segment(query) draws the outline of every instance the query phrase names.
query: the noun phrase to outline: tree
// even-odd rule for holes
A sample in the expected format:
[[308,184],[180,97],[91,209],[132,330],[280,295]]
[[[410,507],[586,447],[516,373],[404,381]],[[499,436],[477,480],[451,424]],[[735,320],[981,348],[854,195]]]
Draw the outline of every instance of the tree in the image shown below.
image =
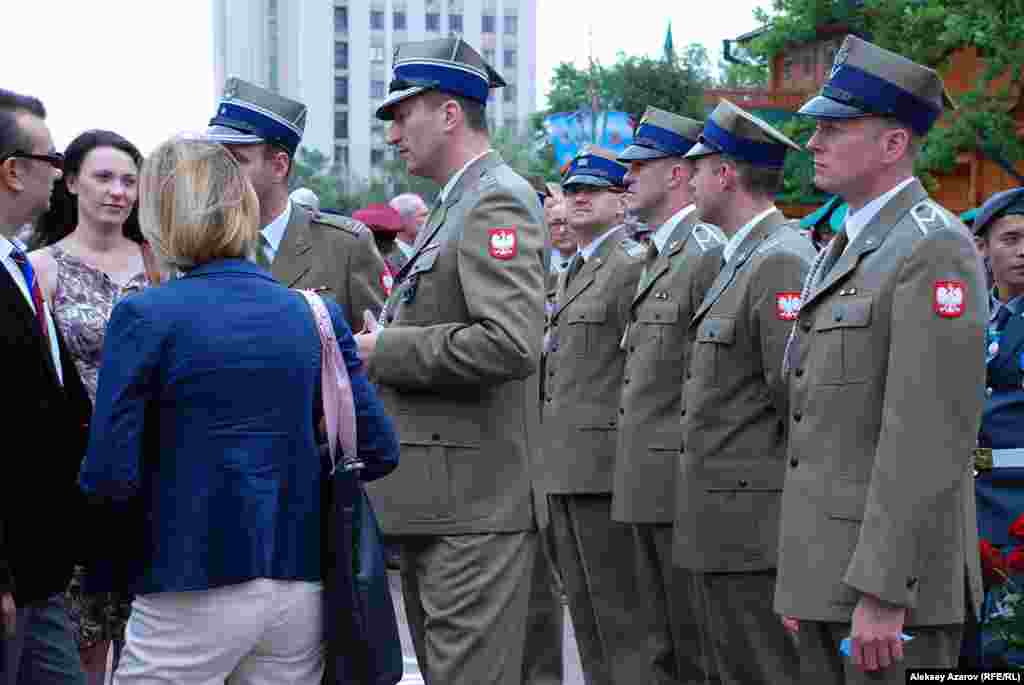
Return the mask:
[[[929,173],[951,171],[960,152],[977,150],[992,158],[1014,164],[1024,159],[1024,144],[1018,136],[1010,110],[1021,98],[1021,78],[1024,59],[1024,0],[773,0],[771,13],[758,10],[755,14],[768,30],[751,41],[749,51],[767,60],[791,44],[814,40],[818,27],[830,24],[841,25],[883,47],[942,71],[956,50],[974,45],[985,60],[985,67],[971,88],[958,96],[958,110],[946,114],[939,125],[930,132],[918,164],[918,172],[933,184]],[[802,143],[810,136],[808,126],[793,123],[792,131]],[[794,183],[811,174],[801,173],[791,177]]]

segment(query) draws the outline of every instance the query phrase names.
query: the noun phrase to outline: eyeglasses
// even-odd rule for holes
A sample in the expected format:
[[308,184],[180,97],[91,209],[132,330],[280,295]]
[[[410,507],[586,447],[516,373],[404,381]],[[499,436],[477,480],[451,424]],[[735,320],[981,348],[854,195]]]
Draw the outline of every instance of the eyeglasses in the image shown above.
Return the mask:
[[58,152],[42,154],[34,154],[21,151],[15,151],[0,157],[0,164],[8,159],[15,158],[28,159],[46,162],[58,170],[63,170],[64,162],[64,155]]

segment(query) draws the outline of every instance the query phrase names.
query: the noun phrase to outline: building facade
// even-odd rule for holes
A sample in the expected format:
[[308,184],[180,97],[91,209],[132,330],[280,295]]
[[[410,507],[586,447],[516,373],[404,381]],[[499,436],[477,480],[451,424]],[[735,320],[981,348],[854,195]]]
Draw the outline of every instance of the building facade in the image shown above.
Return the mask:
[[383,161],[393,156],[385,142],[386,125],[374,118],[374,110],[387,94],[394,48],[401,43],[461,34],[506,80],[509,86],[493,93],[487,107],[491,127],[511,127],[523,131],[536,104],[536,0],[213,0],[215,96],[219,98],[226,77],[237,76],[307,103],[309,111],[303,146],[320,152],[351,179],[369,180]]

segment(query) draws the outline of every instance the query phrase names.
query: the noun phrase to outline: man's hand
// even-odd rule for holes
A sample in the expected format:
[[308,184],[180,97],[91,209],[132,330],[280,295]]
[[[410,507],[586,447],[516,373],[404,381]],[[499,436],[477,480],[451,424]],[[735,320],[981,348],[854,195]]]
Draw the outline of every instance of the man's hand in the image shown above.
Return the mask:
[[874,671],[887,668],[891,665],[903,660],[903,646],[901,637],[906,615],[906,608],[888,604],[869,594],[863,594],[855,607],[852,617],[851,644],[851,655],[853,664],[865,671]]
[[3,636],[10,638],[14,637],[16,630],[16,607],[13,596],[9,593],[0,594],[0,620],[2,620]]
[[369,364],[375,348],[380,331],[380,326],[377,320],[368,309],[364,313],[364,327],[360,332],[354,336],[357,344],[359,355],[365,365]]

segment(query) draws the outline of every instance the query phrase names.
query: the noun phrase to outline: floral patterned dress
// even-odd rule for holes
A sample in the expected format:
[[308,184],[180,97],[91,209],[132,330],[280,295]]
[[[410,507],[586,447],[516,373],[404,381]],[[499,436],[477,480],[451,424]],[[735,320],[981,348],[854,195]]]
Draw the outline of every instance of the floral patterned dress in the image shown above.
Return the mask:
[[[115,304],[123,296],[148,286],[145,274],[140,272],[122,286],[115,282],[104,272],[91,266],[57,246],[48,248],[57,265],[56,285],[52,307],[54,318],[92,402],[95,403],[99,369],[106,327]],[[79,649],[86,649],[104,640],[121,640],[130,610],[130,600],[113,594],[89,595],[82,592],[84,568],[77,566],[66,595],[69,614],[76,631]]]

